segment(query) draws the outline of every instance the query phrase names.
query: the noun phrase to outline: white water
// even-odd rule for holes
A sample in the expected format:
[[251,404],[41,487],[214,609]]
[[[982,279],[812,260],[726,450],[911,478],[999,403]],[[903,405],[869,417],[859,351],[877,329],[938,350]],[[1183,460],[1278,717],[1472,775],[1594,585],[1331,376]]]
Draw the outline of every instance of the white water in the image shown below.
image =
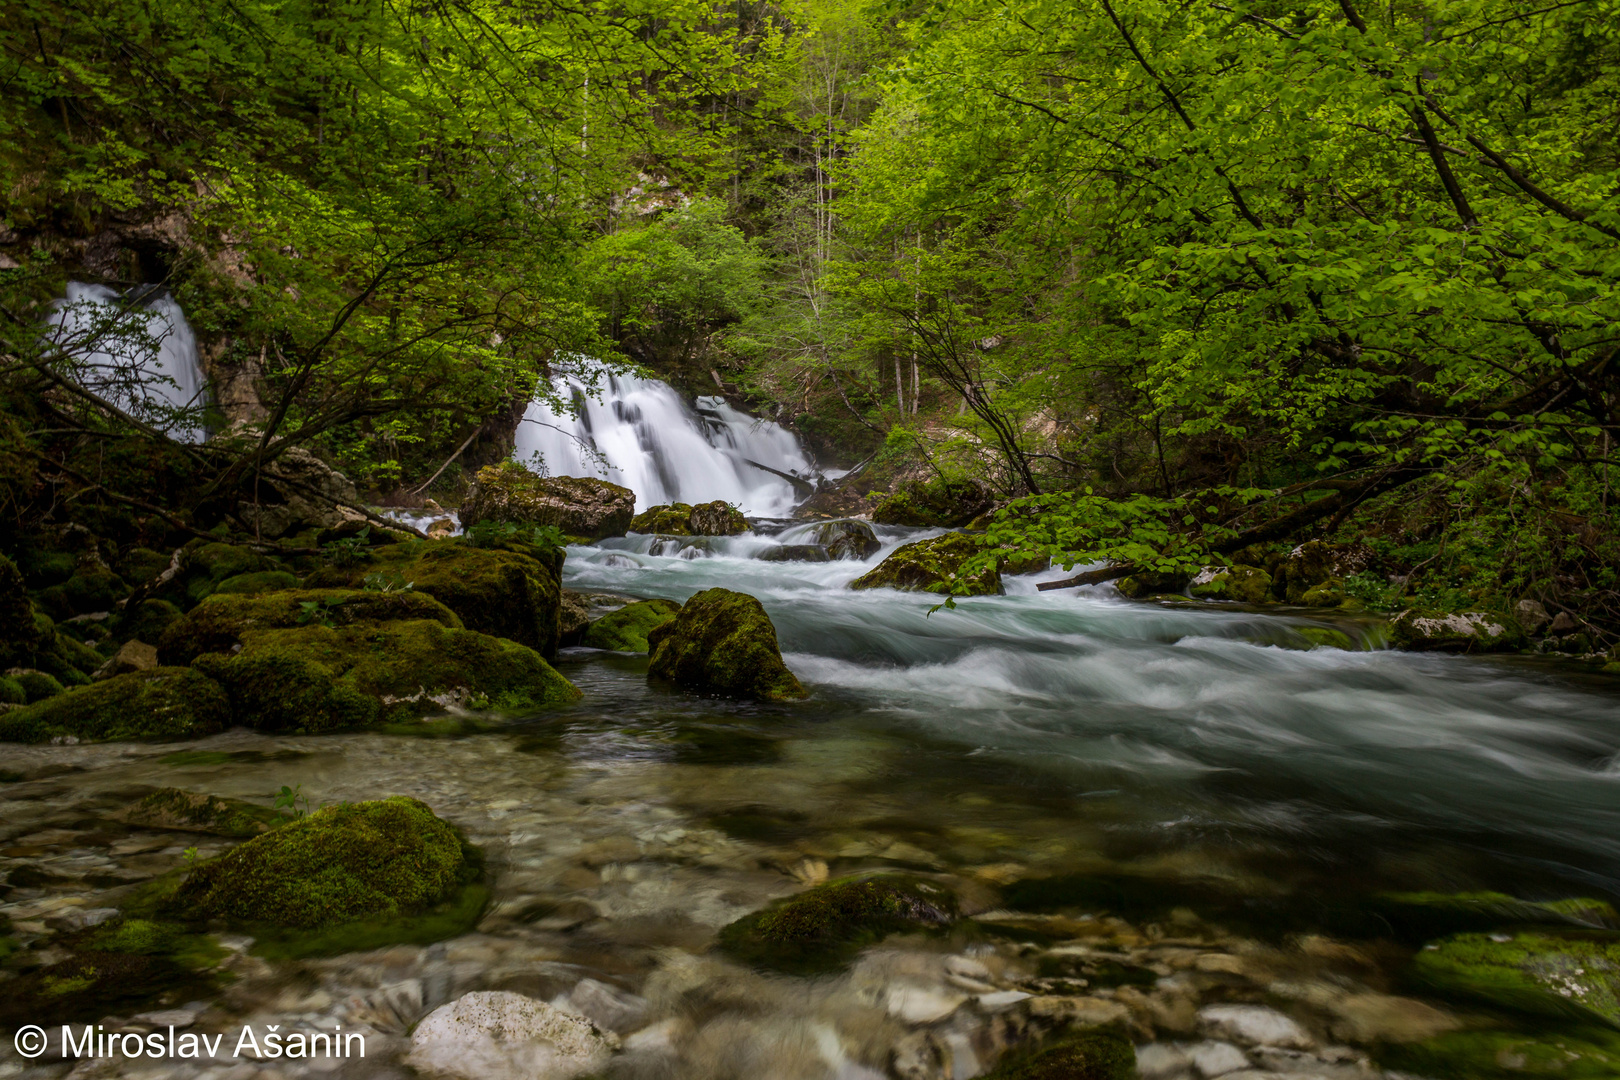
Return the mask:
[[559,380],[558,389],[578,405],[578,416],[557,413],[541,400],[531,403],[516,436],[516,457],[525,464],[537,463],[548,475],[594,476],[628,487],[637,494],[637,511],[662,503],[725,500],[752,516],[785,516],[799,499],[791,483],[748,462],[811,479],[815,470],[792,434],[773,422],[751,418],[717,397],[699,397],[695,411],[666,383],[626,375],[608,376],[606,387],[595,398],[572,376]]
[[46,338],[75,355],[73,369],[79,383],[125,411],[185,442],[199,443],[207,437],[199,414],[208,404],[207,381],[200,364],[195,337],[178,303],[165,292],[132,300],[109,286],[70,282],[64,299],[58,301]]

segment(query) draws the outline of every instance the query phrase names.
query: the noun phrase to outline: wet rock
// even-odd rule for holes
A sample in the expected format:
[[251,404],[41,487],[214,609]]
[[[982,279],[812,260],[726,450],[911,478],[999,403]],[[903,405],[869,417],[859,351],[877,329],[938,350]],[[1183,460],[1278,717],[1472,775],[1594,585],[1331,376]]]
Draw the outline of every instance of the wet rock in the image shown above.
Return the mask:
[[863,560],[877,553],[882,546],[868,522],[851,519],[844,519],[818,523],[808,534],[812,543],[824,548],[831,559],[840,560],[844,559]]
[[1347,651],[1353,651],[1356,645],[1346,632],[1331,627],[1317,626],[1294,626],[1293,631],[1317,648],[1334,648]]
[[1414,999],[1374,993],[1355,993],[1337,997],[1328,1007],[1336,1019],[1332,1029],[1334,1037],[1359,1044],[1402,1043],[1422,1041],[1461,1028],[1462,1022],[1453,1015]]
[[1042,995],[1029,998],[1026,1007],[1029,1015],[1063,1025],[1090,1027],[1121,1023],[1129,1019],[1132,1010],[1120,1001],[1096,997],[1076,996]]
[[460,618],[431,596],[413,591],[380,592],[334,589],[286,590],[262,595],[214,594],[186,614],[170,624],[160,639],[157,652],[164,662],[173,665],[189,664],[204,653],[231,653],[249,631],[297,627],[311,624],[352,625],[356,623],[430,619],[452,628],[463,628]]
[[250,484],[239,501],[235,513],[246,532],[269,539],[274,539],[307,529],[331,528],[348,521],[364,521],[364,515],[339,503],[358,503],[359,494],[353,482],[306,449],[293,447],[266,466],[260,475],[256,500]]
[[1190,577],[1184,573],[1164,573],[1148,571],[1141,571],[1120,579],[1116,583],[1116,587],[1121,594],[1136,599],[1155,598],[1175,595],[1188,588]]
[[563,589],[559,597],[559,614],[558,619],[559,647],[571,647],[579,644],[589,626],[591,619],[591,606],[586,594],[572,590]]
[[690,689],[762,700],[778,701],[802,698],[806,693],[782,660],[773,625],[757,599],[749,595],[718,588],[700,592],[687,601],[676,618],[652,629],[647,635],[650,648],[649,677],[667,679]]
[[533,650],[515,642],[426,620],[245,631],[239,652],[203,654],[194,666],[226,687],[237,720],[262,730],[310,733],[410,720],[455,705],[519,714],[573,703],[580,692]]
[[588,1020],[570,1015],[546,1003],[505,991],[473,992],[435,1010],[417,1026],[406,1063],[426,1076],[460,1080],[566,1080],[601,1070],[617,1046],[617,1038],[598,1032]]
[[1552,621],[1552,617],[1541,603],[1532,599],[1519,600],[1514,610],[1515,618],[1528,634],[1537,634]]
[[1397,615],[1392,624],[1393,638],[1399,647],[1410,650],[1435,651],[1490,652],[1519,648],[1524,637],[1516,624],[1500,616],[1480,611],[1446,613],[1421,609],[1409,609]]
[[249,837],[259,835],[285,822],[284,818],[273,810],[232,799],[167,787],[151,793],[119,815],[128,824],[151,828],[199,832],[228,837]]
[[115,654],[93,673],[92,678],[97,681],[104,680],[117,675],[156,669],[159,665],[159,661],[157,648],[139,640],[132,639],[124,643]]
[[830,562],[832,557],[826,548],[813,544],[790,544],[765,549],[756,556],[760,561],[775,562]]
[[1231,1043],[1219,1041],[1205,1041],[1186,1047],[1186,1057],[1201,1077],[1207,1080],[1250,1067],[1251,1063],[1246,1055]]
[[805,973],[833,970],[846,964],[862,949],[893,932],[945,926],[956,918],[956,901],[950,893],[929,881],[897,876],[863,879],[844,879],[817,886],[773,904],[723,928],[719,937],[723,949],[743,960],[782,971]]
[[741,511],[724,501],[717,500],[709,503],[694,505],[683,503],[665,504],[652,507],[636,516],[629,525],[629,532],[675,536],[733,536],[748,531],[749,525]]
[[1273,572],[1272,593],[1277,599],[1296,604],[1304,603],[1306,594],[1312,589],[1332,581],[1339,581],[1370,569],[1376,562],[1375,554],[1363,544],[1336,545],[1320,541],[1310,541],[1296,547],[1281,559]]
[[1620,1026],[1620,942],[1610,939],[1525,932],[1486,934],[1462,934],[1425,947],[1414,959],[1409,974],[1420,985],[1485,1001],[1522,1012],[1568,1017]]
[[650,1005],[644,998],[591,978],[581,980],[569,994],[568,1001],[573,1010],[583,1015],[600,1029],[621,1034],[638,1030],[646,1021]]
[[22,742],[135,740],[197,737],[223,730],[231,720],[230,704],[222,688],[211,678],[190,668],[162,667],[151,670],[126,674],[64,692],[19,709],[0,714],[0,741]]
[[1227,600],[1249,604],[1260,604],[1269,600],[1272,582],[1265,570],[1250,566],[1237,565],[1230,567],[1206,567],[1190,581],[1189,591],[1194,598]]
[[1212,1005],[1199,1010],[1198,1017],[1202,1029],[1212,1037],[1230,1040],[1246,1046],[1268,1046],[1307,1050],[1314,1046],[1314,1040],[1291,1018],[1273,1009],[1256,1005]]
[[680,605],[666,599],[653,599],[631,603],[592,622],[583,637],[582,643],[588,647],[612,650],[644,653],[649,651],[648,634],[653,630],[675,619],[680,611]]
[[986,1076],[986,1080],[1130,1080],[1136,1076],[1135,1052],[1130,1042],[1117,1027],[1105,1027],[1087,1031],[1031,1055],[1012,1055]]
[[928,987],[903,984],[889,987],[885,1001],[888,1014],[905,1023],[913,1025],[933,1024],[947,1017],[968,1000],[968,995],[937,987]]
[[873,495],[872,521],[881,524],[949,528],[965,526],[994,506],[995,494],[987,485],[971,480],[954,481],[934,480],[926,482],[913,482],[902,484],[890,495]]
[[586,542],[625,534],[634,515],[635,495],[631,490],[596,478],[541,477],[512,460],[481,469],[460,510],[460,519],[465,529],[484,521],[557,527],[565,536]]
[[992,595],[1002,593],[1000,573],[993,564],[968,574],[964,569],[965,562],[980,552],[978,540],[963,534],[954,533],[932,539],[914,542],[899,547],[873,569],[850,583],[851,589],[892,588],[907,591],[920,591],[946,595]]
[[1391,925],[1407,940],[1422,941],[1465,931],[1483,931],[1514,924],[1568,925],[1601,928],[1620,928],[1620,916],[1608,902],[1589,898],[1571,898],[1553,901],[1526,901],[1503,893],[1480,891],[1461,893],[1417,892],[1395,892],[1380,894],[1372,905],[1378,917]]
[[1380,1052],[1380,1064],[1402,1071],[1398,1075],[1457,1078],[1518,1077],[1527,1080],[1553,1080],[1559,1078],[1620,1076],[1620,1041],[1597,1035],[1591,1028],[1543,1035],[1518,1031],[1487,1030],[1454,1032],[1421,1043],[1389,1046]]

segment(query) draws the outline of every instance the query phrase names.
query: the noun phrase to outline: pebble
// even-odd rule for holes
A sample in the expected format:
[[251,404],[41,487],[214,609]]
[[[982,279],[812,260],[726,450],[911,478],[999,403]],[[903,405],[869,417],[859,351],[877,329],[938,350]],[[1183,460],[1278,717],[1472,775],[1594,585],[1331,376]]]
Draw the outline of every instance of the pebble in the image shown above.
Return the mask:
[[544,1002],[506,991],[474,991],[436,1010],[420,1023],[415,1031],[406,1063],[426,1074],[462,1080],[566,1080],[602,1069],[619,1042],[615,1036],[598,1034],[589,1021],[563,1012]]

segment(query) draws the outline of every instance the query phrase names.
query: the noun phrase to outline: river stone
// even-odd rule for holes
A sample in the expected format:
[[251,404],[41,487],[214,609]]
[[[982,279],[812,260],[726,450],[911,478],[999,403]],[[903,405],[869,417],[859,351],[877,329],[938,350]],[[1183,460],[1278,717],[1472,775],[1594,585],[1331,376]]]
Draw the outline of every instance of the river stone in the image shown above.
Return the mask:
[[892,552],[878,566],[850,583],[851,589],[892,588],[907,591],[919,591],[945,595],[994,595],[1003,592],[999,570],[994,565],[983,567],[969,576],[963,572],[963,564],[981,550],[978,539],[959,533],[950,534],[903,545]]
[[850,519],[824,522],[816,525],[807,533],[811,542],[825,548],[828,556],[833,559],[863,560],[877,553],[882,546],[868,522]]
[[599,1032],[588,1020],[569,1014],[546,1003],[507,991],[476,991],[435,1010],[416,1027],[406,1064],[428,1076],[450,1080],[565,1080],[601,1070],[618,1046],[617,1037]]
[[765,549],[756,556],[760,561],[775,562],[829,562],[832,557],[827,549],[815,544],[789,544]]
[[1211,1037],[1253,1046],[1269,1046],[1306,1050],[1314,1047],[1314,1040],[1291,1018],[1271,1008],[1255,1005],[1213,1005],[1199,1010],[1198,1017],[1202,1030]]
[[630,489],[595,478],[561,477],[541,477],[513,460],[481,468],[460,510],[460,521],[465,528],[486,521],[557,527],[567,538],[588,541],[624,535],[634,515],[635,495]]
[[1245,1054],[1235,1046],[1227,1042],[1209,1040],[1187,1047],[1187,1056],[1200,1075],[1208,1080],[1249,1067],[1251,1063]]
[[1230,567],[1209,566],[1204,569],[1190,581],[1189,591],[1193,597],[1203,599],[1219,599],[1252,604],[1264,603],[1269,599],[1272,583],[1270,575],[1256,567],[1239,565]]
[[1393,620],[1392,630],[1396,645],[1407,650],[1485,652],[1515,649],[1522,644],[1523,636],[1518,626],[1510,620],[1487,612],[1475,611],[1446,613],[1413,608],[1402,612]]
[[215,680],[191,668],[161,667],[150,670],[125,674],[72,689],[0,715],[0,740],[30,743],[193,738],[218,732],[228,725],[232,715],[228,697]]
[[590,624],[590,604],[586,594],[565,589],[560,592],[558,620],[558,639],[559,647],[567,647],[579,644]]
[[431,596],[413,591],[380,592],[339,589],[295,589],[255,595],[215,593],[166,628],[159,642],[156,655],[169,665],[187,665],[206,653],[230,653],[241,643],[244,634],[254,630],[289,628],[315,623],[350,625],[357,622],[382,622],[429,618],[451,628],[463,628],[460,618]]
[[731,696],[776,701],[803,698],[806,692],[782,660],[774,626],[758,600],[746,594],[717,588],[700,592],[687,601],[675,618],[653,629],[646,635],[650,649],[649,678],[664,678],[691,689]]
[[135,639],[125,642],[111,658],[93,673],[92,679],[99,681],[118,675],[132,672],[152,670],[160,666],[157,647]]
[[655,629],[675,619],[680,611],[680,605],[665,599],[651,599],[628,604],[593,621],[583,636],[582,643],[588,647],[619,651],[647,653],[649,649],[648,635]]

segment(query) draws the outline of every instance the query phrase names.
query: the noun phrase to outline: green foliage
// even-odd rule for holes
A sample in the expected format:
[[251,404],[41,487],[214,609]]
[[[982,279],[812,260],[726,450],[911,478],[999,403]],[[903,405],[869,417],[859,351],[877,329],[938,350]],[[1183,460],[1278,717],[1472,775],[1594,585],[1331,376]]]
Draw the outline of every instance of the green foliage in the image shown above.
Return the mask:
[[324,596],[314,599],[298,601],[299,613],[295,621],[299,625],[316,625],[331,627],[336,625],[335,617],[337,608],[343,604],[343,598],[335,596]]
[[354,535],[327,542],[320,546],[322,560],[326,565],[345,568],[359,565],[370,560],[369,541],[370,526],[366,526]]
[[361,588],[365,591],[388,593],[405,592],[414,589],[414,583],[406,580],[401,574],[379,571],[365,575]]
[[307,796],[301,793],[301,784],[291,786],[283,785],[274,797],[273,808],[278,811],[285,810],[290,818],[295,820],[307,816],[309,812],[309,801]]
[[536,548],[543,552],[559,552],[566,546],[566,539],[560,528],[554,525],[533,525],[485,518],[467,528],[467,539],[476,548],[495,548],[514,543]]

